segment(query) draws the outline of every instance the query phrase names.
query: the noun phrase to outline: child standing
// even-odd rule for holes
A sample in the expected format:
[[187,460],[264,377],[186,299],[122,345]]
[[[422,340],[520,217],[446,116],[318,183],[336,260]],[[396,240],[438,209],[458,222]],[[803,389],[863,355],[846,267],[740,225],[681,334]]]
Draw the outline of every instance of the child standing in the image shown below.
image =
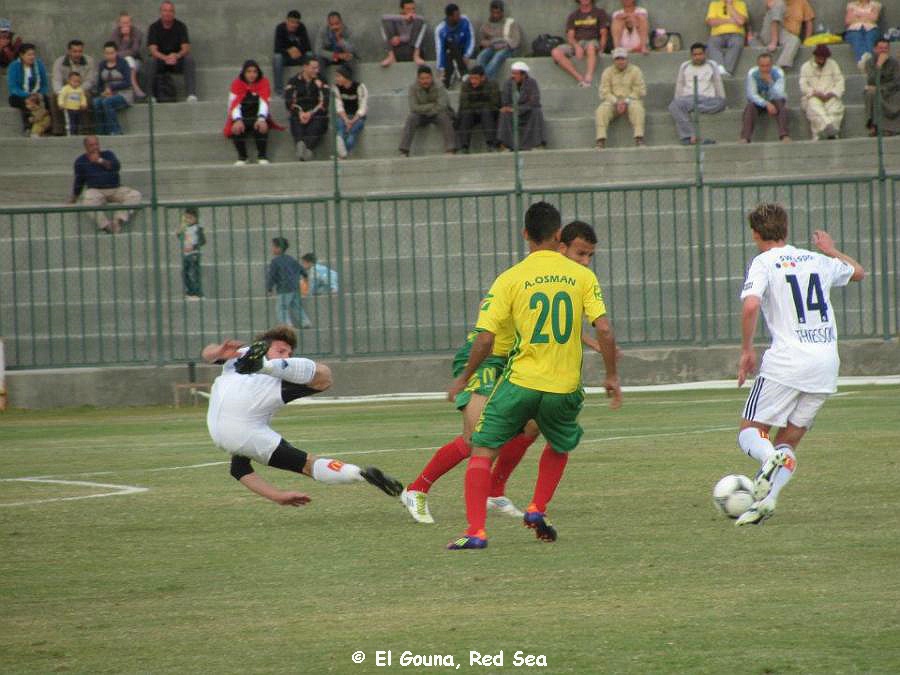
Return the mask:
[[66,136],[78,135],[81,120],[82,111],[86,110],[88,104],[87,97],[82,87],[81,74],[75,71],[69,73],[67,82],[58,93],[58,104],[60,109],[64,111],[66,126]]
[[287,240],[283,237],[277,237],[272,240],[271,250],[272,258],[268,270],[266,287],[267,293],[275,292],[277,296],[276,313],[277,321],[282,324],[303,328],[309,328],[313,325],[302,306],[300,286],[302,280],[308,279],[307,272],[293,256],[286,254],[289,245]]
[[206,242],[205,234],[203,228],[199,223],[198,209],[191,207],[185,209],[181,219],[181,224],[176,235],[181,245],[182,253],[182,273],[186,300],[199,300],[203,297],[201,279],[200,260],[201,248]]

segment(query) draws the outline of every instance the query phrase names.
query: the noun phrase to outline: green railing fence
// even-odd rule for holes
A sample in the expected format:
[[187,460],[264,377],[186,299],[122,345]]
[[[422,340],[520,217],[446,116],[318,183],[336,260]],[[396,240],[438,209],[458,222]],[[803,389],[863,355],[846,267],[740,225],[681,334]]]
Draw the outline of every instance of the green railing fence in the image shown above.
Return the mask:
[[[621,343],[628,345],[704,344],[739,340],[739,289],[754,249],[747,234],[746,214],[757,202],[775,199],[791,213],[791,241],[802,245],[819,226],[832,232],[843,249],[860,260],[870,273],[866,282],[836,293],[842,336],[891,338],[900,332],[899,175],[887,175],[880,150],[871,175],[813,180],[783,179],[746,182],[705,182],[699,147],[695,182],[531,189],[523,185],[518,152],[509,153],[517,171],[509,190],[372,196],[342,194],[338,161],[333,161],[334,193],[321,197],[160,202],[153,186],[149,201],[132,207],[132,221],[121,235],[97,234],[97,215],[116,208],[0,208],[0,335],[5,339],[8,368],[196,362],[203,344],[229,336],[245,338],[275,322],[275,300],[266,294],[265,281],[271,237],[287,237],[294,255],[310,251],[339,274],[338,292],[305,297],[303,302],[313,326],[300,332],[300,351],[311,356],[341,358],[448,352],[456,348],[475,318],[480,298],[498,273],[521,258],[525,251],[520,225],[523,209],[539,198],[558,205],[566,220],[578,218],[595,225],[600,239],[594,264]],[[182,280],[182,254],[175,234],[186,207],[196,207],[208,241],[200,254],[204,300],[186,300]],[[151,151],[151,187],[156,184],[156,170]]]

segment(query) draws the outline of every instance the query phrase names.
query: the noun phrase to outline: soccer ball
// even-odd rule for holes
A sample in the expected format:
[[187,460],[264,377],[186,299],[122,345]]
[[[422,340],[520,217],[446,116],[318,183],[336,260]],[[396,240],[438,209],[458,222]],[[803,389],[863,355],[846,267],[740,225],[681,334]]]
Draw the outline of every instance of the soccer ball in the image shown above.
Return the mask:
[[749,509],[754,501],[753,494],[753,483],[747,476],[734,474],[723,477],[715,486],[713,490],[713,501],[718,511],[729,518],[736,519]]

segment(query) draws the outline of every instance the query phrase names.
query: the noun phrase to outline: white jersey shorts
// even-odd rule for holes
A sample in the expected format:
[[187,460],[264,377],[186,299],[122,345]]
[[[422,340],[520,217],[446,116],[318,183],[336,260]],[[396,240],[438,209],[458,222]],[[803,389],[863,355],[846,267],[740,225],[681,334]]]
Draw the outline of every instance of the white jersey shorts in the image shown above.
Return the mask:
[[806,393],[758,375],[754,382],[743,411],[743,418],[751,421],[782,428],[789,423],[797,427],[810,429],[819,410],[830,395],[823,393]]

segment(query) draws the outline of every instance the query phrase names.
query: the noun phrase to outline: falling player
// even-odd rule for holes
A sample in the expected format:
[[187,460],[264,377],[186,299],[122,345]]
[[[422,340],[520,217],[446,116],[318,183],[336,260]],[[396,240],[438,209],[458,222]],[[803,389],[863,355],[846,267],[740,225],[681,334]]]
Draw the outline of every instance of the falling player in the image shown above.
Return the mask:
[[[473,428],[480,417],[486,402],[506,366],[509,354],[515,343],[514,331],[511,323],[495,335],[492,352],[480,365],[455,398],[454,403],[463,416],[463,433],[437,450],[423,470],[401,495],[401,499],[415,521],[421,523],[434,523],[427,501],[428,491],[438,479],[468,457],[472,451],[469,444]],[[539,433],[538,426],[530,419],[522,431],[501,447],[491,472],[491,486],[486,508],[515,517],[523,517],[522,513],[505,494],[507,480]],[[593,257],[597,239],[593,227],[581,221],[573,221],[564,227],[560,236],[559,253],[587,267]],[[465,344],[457,351],[452,364],[454,377],[459,377],[465,368],[472,346],[480,330],[476,329],[468,334]],[[597,352],[600,348],[597,341],[584,333],[582,341]]]
[[402,484],[374,467],[361,468],[338,460],[317,457],[294,447],[269,426],[272,416],[290,401],[327,390],[333,384],[329,366],[303,358],[292,358],[297,339],[295,331],[290,326],[278,326],[260,335],[248,348],[236,339],[209,345],[202,352],[204,360],[211,363],[225,363],[222,372],[212,385],[207,421],[210,436],[217,445],[231,455],[231,475],[251,491],[281,505],[298,506],[308,503],[311,498],[300,492],[278,490],[253,471],[251,460],[277,468],[307,475],[320,483],[339,484],[367,481],[394,498],[402,491]]
[[501,446],[517,433],[529,419],[534,419],[548,442],[541,457],[533,499],[524,516],[524,525],[535,530],[539,540],[555,541],[558,534],[546,518],[546,509],[562,477],[570,451],[576,447],[584,431],[576,421],[584,400],[581,384],[582,348],[580,337],[582,315],[595,327],[606,370],[605,388],[615,409],[621,405],[621,390],[616,369],[616,344],[597,280],[591,270],[559,254],[560,213],[551,205],[540,201],[529,208],[525,217],[525,235],[531,252],[523,261],[501,274],[494,282],[481,307],[476,327],[482,330],[475,339],[467,366],[449,393],[458,393],[491,351],[494,337],[511,321],[518,339],[506,370],[493,391],[472,436],[472,453],[465,476],[466,512],[469,526],[465,535],[447,545],[449,550],[486,548],[486,499],[490,490],[492,462]]
[[[740,449],[760,463],[761,468],[754,482],[754,503],[736,522],[737,526],[761,523],[773,514],[779,494],[796,470],[795,450],[828,396],[836,391],[839,364],[836,323],[829,296],[829,289],[863,279],[866,273],[859,263],[836,248],[831,236],[826,231],[814,231],[812,241],[822,254],[786,245],[788,216],[779,204],[763,203],[748,215],[752,237],[760,252],[751,263],[742,292],[742,349],[738,372],[738,387],[757,369],[753,340],[760,308],[772,339],[745,405],[738,438]],[[774,444],[768,438],[772,426],[779,428]]]

